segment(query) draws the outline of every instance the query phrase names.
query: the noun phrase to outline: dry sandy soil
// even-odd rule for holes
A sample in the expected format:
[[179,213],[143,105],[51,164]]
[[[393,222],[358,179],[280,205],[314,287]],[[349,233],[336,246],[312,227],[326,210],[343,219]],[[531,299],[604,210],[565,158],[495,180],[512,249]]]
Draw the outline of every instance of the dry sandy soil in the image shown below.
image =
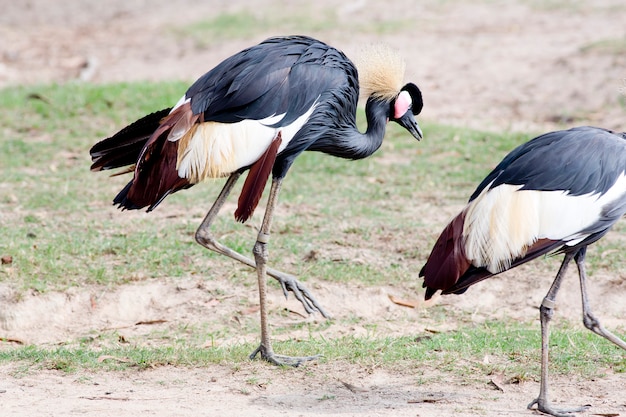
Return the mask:
[[[351,54],[363,44],[380,39],[398,48],[407,58],[407,78],[419,84],[425,95],[424,119],[484,129],[542,131],[566,124],[591,124],[624,131],[624,107],[619,104],[626,92],[626,4],[621,0],[603,0],[591,2],[486,1],[470,6],[456,1],[392,2],[318,0],[307,9],[313,15],[335,9],[338,17],[337,27],[315,35]],[[7,416],[85,415],[224,416],[394,415],[421,416],[477,415],[489,416],[532,415],[524,406],[538,393],[538,383],[504,384],[504,391],[497,390],[486,375],[483,383],[468,384],[454,380],[421,385],[415,375],[420,365],[398,372],[329,363],[311,364],[300,370],[279,370],[255,360],[237,367],[216,366],[200,369],[161,368],[145,371],[64,374],[54,371],[38,371],[15,379],[13,365],[0,366],[0,410]],[[287,20],[291,9],[275,1],[134,1],[26,0],[18,2],[3,0],[0,18],[0,86],[81,80],[92,82],[177,79],[192,80],[227,56],[270,35],[283,33],[280,27],[249,39],[226,40],[200,48],[190,41],[172,36],[169,28],[231,11],[250,9],[259,14],[283,13]],[[9,305],[11,288],[0,286],[0,336],[41,344],[63,343],[93,331],[115,328],[128,338],[146,332],[135,322],[168,319],[162,326],[191,321],[208,314],[232,325],[239,297],[257,298],[254,291],[226,295],[218,304],[192,277],[134,284],[98,294],[98,305],[93,304],[94,289],[74,289],[67,293],[30,296]],[[391,303],[387,295],[407,296],[402,287],[350,288],[311,278],[317,297],[339,317],[356,316],[377,326],[382,335],[417,334],[432,325],[421,313],[427,304],[411,310]],[[505,316],[526,319],[532,317],[550,282],[548,277],[539,285],[513,270],[482,288],[480,304],[472,297],[441,298],[435,301],[465,312],[475,320]],[[560,377],[554,379],[553,398],[581,404],[594,404],[590,412],[599,415],[626,415],[626,377],[612,374],[594,381]],[[624,327],[626,272],[617,270],[613,276],[595,276],[592,296],[607,327]],[[560,295],[559,317],[579,321],[578,293],[573,276]],[[377,36],[353,29],[351,22],[411,21],[413,25]],[[301,311],[300,305],[272,293],[272,308]],[[365,328],[342,329],[333,324],[320,335],[329,338],[351,332],[366,332]],[[239,340],[254,340],[256,335],[242,334]],[[296,315],[275,320],[304,320]],[[217,279],[211,285],[229,288]]]

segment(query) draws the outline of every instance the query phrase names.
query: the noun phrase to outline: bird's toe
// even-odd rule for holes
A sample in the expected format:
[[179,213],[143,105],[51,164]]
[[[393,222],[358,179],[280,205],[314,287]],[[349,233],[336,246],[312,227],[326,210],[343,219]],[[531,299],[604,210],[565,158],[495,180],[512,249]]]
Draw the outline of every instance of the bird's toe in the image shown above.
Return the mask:
[[305,356],[299,357],[295,357],[275,354],[272,349],[267,349],[262,343],[248,358],[253,359],[260,353],[261,358],[266,361],[272,364],[279,366],[286,366],[297,367],[301,365],[306,362],[315,360],[321,357],[321,355]]
[[573,413],[577,413],[585,411],[591,407],[591,405],[584,405],[579,407],[565,408],[555,408],[550,402],[540,398],[537,398],[528,404],[527,408],[532,409],[534,405],[537,405],[537,410],[543,413],[551,415],[555,417],[575,417]]

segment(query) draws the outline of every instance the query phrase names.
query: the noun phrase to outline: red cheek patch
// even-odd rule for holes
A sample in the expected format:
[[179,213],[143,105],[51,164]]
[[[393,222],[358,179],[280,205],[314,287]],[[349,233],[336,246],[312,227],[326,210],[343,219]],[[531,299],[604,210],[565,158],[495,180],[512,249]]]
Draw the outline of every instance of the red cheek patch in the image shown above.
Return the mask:
[[394,109],[394,118],[397,119],[401,118],[409,109],[411,107],[412,101],[410,95],[407,91],[402,91],[398,96],[395,102]]

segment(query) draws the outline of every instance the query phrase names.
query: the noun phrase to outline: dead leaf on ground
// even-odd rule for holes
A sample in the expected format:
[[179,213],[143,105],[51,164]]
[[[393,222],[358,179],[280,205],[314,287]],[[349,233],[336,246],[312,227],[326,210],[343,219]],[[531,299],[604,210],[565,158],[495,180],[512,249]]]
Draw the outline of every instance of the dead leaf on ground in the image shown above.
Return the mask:
[[441,331],[436,329],[430,328],[425,328],[424,331],[434,334],[438,334],[442,332]]
[[311,262],[316,261],[319,259],[319,255],[318,251],[314,250],[310,250],[303,258],[303,260],[306,262]]
[[389,294],[388,296],[391,301],[396,304],[402,306],[411,308],[415,308],[419,305],[417,301],[407,300],[397,298],[392,295]]
[[135,323],[136,326],[141,325],[150,325],[166,323],[168,321],[164,319],[156,319],[154,320],[149,320],[139,321]]
[[93,294],[91,294],[90,297],[90,303],[92,310],[96,309],[97,307],[97,297]]
[[504,384],[501,376],[494,376],[489,382],[494,388],[502,392],[504,392],[505,391],[503,387]]
[[368,390],[364,388],[355,386],[355,385],[342,381],[340,381],[347,389],[354,393],[368,392]]
[[50,101],[45,97],[37,93],[31,93],[27,95],[26,98],[30,100],[37,100],[50,104]]

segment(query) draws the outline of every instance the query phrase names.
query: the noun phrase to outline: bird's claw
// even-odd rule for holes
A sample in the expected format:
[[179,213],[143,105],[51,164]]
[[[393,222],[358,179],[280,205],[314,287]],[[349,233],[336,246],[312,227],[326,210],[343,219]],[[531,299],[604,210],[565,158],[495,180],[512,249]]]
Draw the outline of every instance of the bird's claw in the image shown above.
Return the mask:
[[565,409],[561,409],[553,408],[552,404],[544,399],[537,398],[528,404],[527,408],[531,410],[534,405],[537,405],[537,410],[543,413],[551,415],[555,417],[574,417],[574,413],[582,412],[590,408],[592,405],[585,405],[583,406]]
[[259,353],[262,359],[272,364],[279,366],[286,366],[297,367],[306,362],[318,359],[321,355],[308,356],[302,357],[294,357],[282,355],[278,355],[274,353],[271,349],[267,349],[262,343],[260,346],[252,352],[249,357],[252,361]]
[[301,302],[305,310],[309,314],[311,314],[318,311],[324,318],[331,318],[330,314],[324,310],[306,286],[305,286],[294,277],[286,277],[282,276],[275,278],[280,282],[285,298],[288,298],[288,292],[291,291],[296,299]]

